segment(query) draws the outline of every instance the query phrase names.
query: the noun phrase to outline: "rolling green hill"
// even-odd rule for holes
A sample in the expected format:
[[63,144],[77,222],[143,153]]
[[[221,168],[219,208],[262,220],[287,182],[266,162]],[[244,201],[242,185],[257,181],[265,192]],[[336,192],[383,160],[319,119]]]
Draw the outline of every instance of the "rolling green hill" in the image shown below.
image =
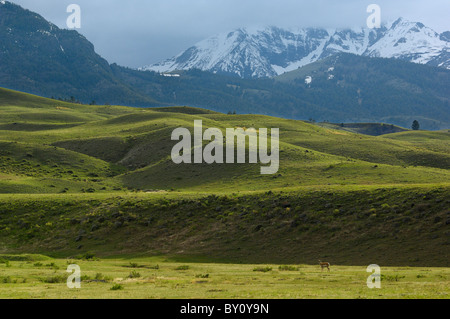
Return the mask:
[[[19,184],[33,185],[34,192],[55,193],[62,191],[77,192],[88,189],[101,192],[119,188],[140,189],[219,191],[226,190],[265,190],[269,184],[272,188],[296,187],[310,185],[353,185],[434,183],[448,180],[450,164],[449,141],[447,132],[427,132],[429,137],[418,144],[400,137],[408,134],[422,136],[423,132],[410,132],[379,137],[368,136],[322,127],[299,121],[252,115],[228,115],[188,108],[138,109],[115,106],[90,106],[59,102],[1,89],[0,141],[2,141],[1,160],[3,178],[0,193],[16,192]],[[175,165],[170,158],[171,149],[177,143],[170,140],[172,131],[178,127],[186,127],[192,130],[195,119],[202,119],[205,127],[216,127],[224,130],[229,127],[280,128],[280,167],[279,176],[262,176],[259,172],[260,164],[242,165],[217,164],[213,165]],[[66,180],[70,183],[62,188]]]
[[323,122],[318,124],[319,126],[332,129],[345,131],[362,134],[366,135],[377,136],[402,132],[407,131],[407,129],[397,126],[391,124],[377,123],[343,123],[339,124],[333,123]]
[[[267,262],[273,256],[286,261],[307,261],[319,255],[331,256],[342,263],[367,262],[372,255],[392,265],[401,263],[447,265],[449,180],[450,176],[450,132],[410,131],[380,136],[371,136],[320,126],[305,122],[258,115],[228,115],[189,107],[140,109],[117,106],[91,106],[62,102],[0,88],[0,194],[0,223],[1,251],[40,252],[67,255],[86,249],[101,251],[105,254],[147,252],[153,254],[164,253],[176,256],[205,256],[213,253],[215,259],[242,261]],[[260,175],[260,164],[174,165],[169,156],[175,142],[170,139],[172,131],[179,127],[193,128],[194,120],[203,120],[204,127],[231,128],[280,128],[280,171],[275,175]],[[421,240],[419,252],[410,250],[417,246],[416,238]],[[382,253],[387,247],[393,250],[388,254]]]

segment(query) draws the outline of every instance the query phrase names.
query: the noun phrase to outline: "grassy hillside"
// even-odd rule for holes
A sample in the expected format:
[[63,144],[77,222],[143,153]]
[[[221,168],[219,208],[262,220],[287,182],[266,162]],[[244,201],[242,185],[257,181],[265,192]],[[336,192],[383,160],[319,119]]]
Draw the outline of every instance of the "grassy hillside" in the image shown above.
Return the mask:
[[[397,138],[393,135],[374,137],[322,127],[299,121],[252,115],[228,115],[184,107],[171,109],[137,109],[114,106],[90,106],[59,102],[2,89],[0,95],[1,111],[0,128],[2,180],[1,193],[17,192],[21,185],[28,185],[24,192],[46,193],[90,191],[109,191],[122,188],[145,190],[151,189],[172,190],[226,191],[233,190],[265,190],[269,184],[271,188],[295,187],[309,185],[368,185],[437,183],[449,180],[450,155],[448,132],[427,132],[426,142],[414,144],[414,140]],[[205,127],[216,127],[224,130],[229,127],[280,128],[280,170],[277,176],[261,176],[259,170],[261,164],[243,165],[216,164],[212,165],[174,165],[170,158],[170,152],[176,142],[170,141],[171,133],[177,126],[192,129],[196,119],[202,119]],[[422,136],[423,132],[407,132],[411,135]]]
[[409,187],[329,187],[320,189],[316,187],[269,192],[249,192],[242,194],[224,193],[213,195],[207,193],[101,194],[39,195],[1,195],[0,200],[2,245],[0,252],[30,252],[47,254],[57,257],[75,256],[83,252],[91,251],[102,257],[134,254],[170,256],[181,261],[185,259],[213,262],[276,263],[296,263],[315,264],[319,258],[332,260],[334,264],[349,265],[368,265],[375,262],[383,265],[436,266],[449,266],[448,247],[449,243],[448,230],[450,219],[448,208],[450,195],[448,187],[422,186]]
[[[55,101],[0,88],[0,194],[0,222],[1,252],[40,252],[65,256],[88,250],[112,254],[146,253],[196,257],[209,256],[213,260],[252,262],[315,262],[319,256],[329,257],[342,264],[365,264],[374,258],[392,266],[402,264],[448,266],[448,215],[450,168],[450,133],[443,131],[438,132],[410,131],[380,136],[369,136],[299,121],[252,115],[229,115],[187,107],[148,109],[138,109],[115,106],[89,106]],[[171,132],[178,127],[193,128],[194,120],[203,120],[204,127],[280,128],[280,171],[275,175],[260,175],[260,164],[176,165],[169,159],[174,142],[170,140]]]
[[319,126],[333,129],[362,134],[366,135],[377,136],[396,133],[407,131],[407,129],[397,126],[389,124],[377,123],[341,123],[339,124],[324,122],[318,124]]

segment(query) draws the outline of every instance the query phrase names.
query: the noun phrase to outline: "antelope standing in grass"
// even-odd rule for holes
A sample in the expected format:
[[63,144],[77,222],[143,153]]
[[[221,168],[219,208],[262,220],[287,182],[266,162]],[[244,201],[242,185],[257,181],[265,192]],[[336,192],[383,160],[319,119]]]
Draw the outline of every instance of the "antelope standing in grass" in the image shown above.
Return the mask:
[[321,267],[322,272],[324,268],[327,268],[329,272],[330,270],[330,263],[326,262],[323,262],[319,260],[319,263]]

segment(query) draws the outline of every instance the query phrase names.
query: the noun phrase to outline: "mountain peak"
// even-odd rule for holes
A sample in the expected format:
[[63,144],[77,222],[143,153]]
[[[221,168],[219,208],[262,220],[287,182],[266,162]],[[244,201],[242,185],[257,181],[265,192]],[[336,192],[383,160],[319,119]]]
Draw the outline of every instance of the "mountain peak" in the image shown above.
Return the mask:
[[222,73],[236,75],[240,77],[271,77],[285,73],[340,52],[377,57],[396,58],[413,62],[450,68],[450,60],[443,56],[449,48],[446,34],[441,35],[419,22],[412,22],[403,18],[399,18],[393,22],[384,25],[379,29],[358,28],[336,29],[310,28],[282,28],[274,26],[253,27],[240,28],[226,33],[215,35],[200,42],[175,57],[159,63],[141,68],[141,70],[150,70],[160,72],[168,72],[195,68],[216,73]]

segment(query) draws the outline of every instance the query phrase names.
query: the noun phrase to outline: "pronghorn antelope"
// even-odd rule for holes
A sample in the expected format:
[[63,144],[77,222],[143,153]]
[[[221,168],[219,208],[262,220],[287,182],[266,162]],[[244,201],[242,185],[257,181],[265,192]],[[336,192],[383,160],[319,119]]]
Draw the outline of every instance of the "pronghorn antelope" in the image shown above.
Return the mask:
[[323,271],[324,268],[327,268],[329,272],[330,270],[330,263],[326,262],[323,262],[319,260],[319,263],[321,267],[322,271]]

